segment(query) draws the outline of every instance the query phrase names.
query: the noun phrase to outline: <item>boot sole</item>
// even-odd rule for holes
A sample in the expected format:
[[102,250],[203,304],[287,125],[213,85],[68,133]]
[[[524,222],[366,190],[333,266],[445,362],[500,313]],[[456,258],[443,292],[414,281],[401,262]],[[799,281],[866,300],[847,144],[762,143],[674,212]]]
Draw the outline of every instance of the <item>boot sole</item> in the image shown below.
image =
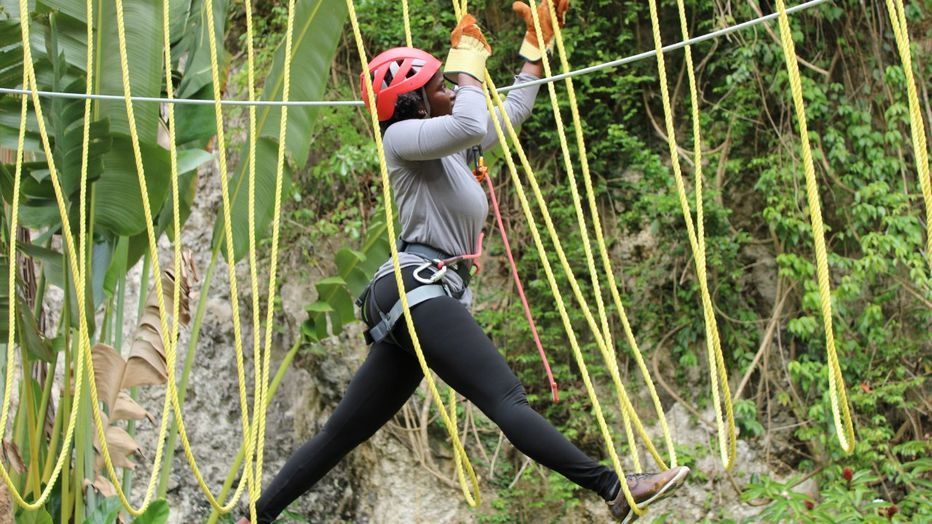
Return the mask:
[[[651,504],[669,496],[674,490],[682,485],[686,477],[691,470],[687,467],[682,467],[681,471],[661,488],[656,494],[639,504],[639,507],[645,509]],[[622,520],[622,524],[628,524],[640,518],[630,507],[627,516]]]

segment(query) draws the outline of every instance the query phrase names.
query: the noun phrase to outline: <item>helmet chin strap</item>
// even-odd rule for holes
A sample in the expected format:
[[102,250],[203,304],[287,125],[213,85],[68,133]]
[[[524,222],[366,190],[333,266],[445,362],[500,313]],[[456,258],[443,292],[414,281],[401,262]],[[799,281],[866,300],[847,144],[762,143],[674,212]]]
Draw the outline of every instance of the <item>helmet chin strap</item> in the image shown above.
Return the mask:
[[430,104],[425,87],[421,87],[419,90],[422,100],[424,106],[426,111],[426,114],[425,118],[431,118],[431,109]]

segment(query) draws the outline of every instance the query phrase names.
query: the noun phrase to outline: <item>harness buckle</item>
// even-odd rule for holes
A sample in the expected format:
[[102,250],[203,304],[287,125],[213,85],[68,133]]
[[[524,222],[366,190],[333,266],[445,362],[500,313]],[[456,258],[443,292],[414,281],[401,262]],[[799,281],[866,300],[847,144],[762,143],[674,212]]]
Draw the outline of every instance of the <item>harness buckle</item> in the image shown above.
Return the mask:
[[[437,259],[423,263],[417,267],[413,273],[414,278],[419,282],[425,284],[434,284],[441,280],[445,276],[448,266],[438,259]],[[429,268],[438,268],[435,272],[428,277],[421,276],[421,272]]]

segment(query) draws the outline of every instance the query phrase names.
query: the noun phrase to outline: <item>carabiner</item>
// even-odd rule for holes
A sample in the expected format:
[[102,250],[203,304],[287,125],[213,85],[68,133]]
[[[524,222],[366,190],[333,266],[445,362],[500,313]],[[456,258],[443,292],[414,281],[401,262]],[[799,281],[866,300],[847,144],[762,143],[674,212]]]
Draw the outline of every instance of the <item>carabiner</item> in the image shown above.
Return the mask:
[[[428,261],[417,267],[413,273],[414,278],[419,282],[426,284],[435,284],[443,278],[447,270],[447,266],[437,259],[433,261]],[[430,268],[440,268],[427,278],[421,276],[420,273],[424,270]]]

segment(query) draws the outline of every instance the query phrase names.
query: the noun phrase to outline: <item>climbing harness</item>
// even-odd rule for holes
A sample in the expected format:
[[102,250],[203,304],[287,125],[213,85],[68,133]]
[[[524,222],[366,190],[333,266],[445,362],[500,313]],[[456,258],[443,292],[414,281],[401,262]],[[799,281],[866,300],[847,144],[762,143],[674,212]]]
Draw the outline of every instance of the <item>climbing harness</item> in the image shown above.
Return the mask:
[[[425,262],[416,268],[413,274],[414,278],[419,282],[426,284],[433,284],[441,280],[445,275],[448,268],[443,266],[442,265],[442,261],[436,259]],[[423,270],[434,269],[430,276],[426,277],[421,275]]]
[[[399,250],[416,255],[426,260],[415,271],[414,277],[420,282],[430,284],[440,281],[449,269],[456,273],[462,281],[464,289],[470,284],[474,270],[478,273],[479,264],[478,260],[481,255],[485,232],[481,232],[478,239],[476,253],[454,256],[446,254],[426,244],[414,243],[409,243],[399,240]],[[420,274],[429,269],[435,270],[432,275],[424,277]]]
[[[470,282],[473,264],[465,261],[477,259],[481,254],[481,248],[484,235],[480,234],[478,245],[480,249],[474,254],[451,256],[426,244],[408,243],[400,239],[397,242],[399,252],[411,253],[423,258],[424,262],[415,268],[413,276],[419,283],[423,284],[406,293],[409,308],[428,300],[442,296],[449,296],[459,300]],[[387,314],[382,312],[375,303],[372,291],[376,281],[372,281],[356,300],[356,305],[360,307],[362,319],[365,323],[370,324],[367,311],[370,301],[374,309],[380,314],[381,320],[364,333],[366,343],[370,345],[391,336],[391,332],[403,313],[403,307],[400,299],[394,304]],[[459,276],[463,283],[461,291],[455,292],[442,281],[450,269]]]
[[[391,333],[395,325],[404,313],[402,303],[399,299],[390,310],[388,314],[384,313],[375,306],[381,318],[380,322],[375,325],[364,333],[366,343],[370,345],[379,342],[388,337],[397,343]],[[438,284],[430,284],[419,286],[406,293],[407,303],[410,308],[429,300],[443,296],[449,296],[445,287]],[[369,288],[356,303],[362,308],[363,320],[367,322],[367,302],[375,300]]]

